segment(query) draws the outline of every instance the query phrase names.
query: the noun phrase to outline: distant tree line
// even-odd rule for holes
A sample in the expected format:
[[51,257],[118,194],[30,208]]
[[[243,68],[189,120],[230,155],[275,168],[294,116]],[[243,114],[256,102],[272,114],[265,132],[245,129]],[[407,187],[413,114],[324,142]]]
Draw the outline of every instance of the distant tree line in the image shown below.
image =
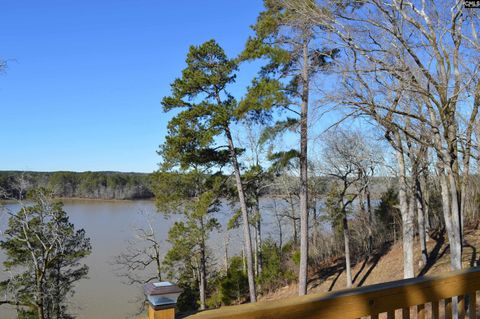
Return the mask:
[[[141,199],[154,197],[150,187],[150,174],[136,173],[106,172],[32,172],[2,171],[0,174],[0,187],[3,191],[2,198],[18,198],[26,194],[19,194],[19,192],[27,192],[32,189],[40,187],[44,187],[53,191],[55,196],[60,197],[99,199]],[[22,180],[25,185],[18,187],[18,180]]]
[[[149,199],[155,197],[152,183],[152,179],[156,181],[152,174],[144,173],[100,172],[71,172],[67,171],[51,172],[32,172],[10,171],[0,171],[0,199],[8,199],[24,197],[28,191],[41,187],[47,188],[53,191],[56,197],[67,198],[110,199],[126,200],[131,199]],[[377,176],[372,179],[372,196],[378,198],[382,195],[384,184],[393,179],[390,177],[379,177]],[[276,194],[275,190],[270,186],[264,186],[262,196],[285,196]],[[329,177],[312,177],[315,183],[326,183]],[[295,180],[296,176],[284,176],[285,179],[291,180]],[[229,187],[233,187],[233,181],[229,180],[227,183]],[[20,179],[24,185],[18,185]],[[23,192],[22,197],[18,192]]]

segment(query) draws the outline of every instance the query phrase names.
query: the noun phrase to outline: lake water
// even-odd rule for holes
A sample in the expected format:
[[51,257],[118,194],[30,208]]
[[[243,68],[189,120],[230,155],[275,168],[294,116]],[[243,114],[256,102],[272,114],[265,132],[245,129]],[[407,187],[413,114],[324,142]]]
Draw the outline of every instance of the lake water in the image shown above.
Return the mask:
[[[156,213],[153,201],[95,201],[69,200],[64,202],[64,208],[76,228],[84,228],[87,236],[91,238],[92,254],[83,260],[90,268],[88,278],[80,281],[76,284],[75,294],[69,307],[70,312],[76,315],[80,319],[129,318],[136,312],[139,306],[138,298],[142,298],[142,287],[124,284],[122,278],[118,277],[115,266],[112,262],[114,257],[124,251],[128,240],[132,239],[134,226],[140,226],[145,224],[145,218],[143,212],[150,212],[153,217],[156,231],[158,238],[163,240],[165,250],[169,249],[166,240],[169,229],[174,219],[165,219],[162,214]],[[229,254],[238,253],[242,243],[240,230],[229,231]],[[273,216],[265,213],[263,225],[264,237],[276,237],[277,230]],[[224,252],[224,233],[214,233],[209,242],[209,247],[215,252]],[[223,226],[232,215],[233,209],[228,205],[223,205],[222,209],[217,216]],[[7,306],[0,306],[0,319],[15,319],[15,312]],[[8,217],[4,212],[0,217],[0,230],[5,229]],[[270,209],[272,200],[262,200],[264,211]],[[14,204],[7,204],[2,208],[14,211],[19,207]],[[0,279],[7,277],[0,266]],[[0,251],[0,265],[4,258]],[[218,264],[222,263],[221,256],[218,256]],[[287,229],[283,230],[288,233]]]

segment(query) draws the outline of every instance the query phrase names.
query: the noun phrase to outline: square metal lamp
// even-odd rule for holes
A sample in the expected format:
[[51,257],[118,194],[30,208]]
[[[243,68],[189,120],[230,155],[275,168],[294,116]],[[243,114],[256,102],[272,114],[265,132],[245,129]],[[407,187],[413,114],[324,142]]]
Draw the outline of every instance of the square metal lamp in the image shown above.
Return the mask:
[[145,294],[149,305],[148,314],[148,319],[165,318],[174,318],[175,314],[175,307],[179,296],[183,290],[176,285],[169,282],[157,282],[153,283],[149,283],[145,284],[144,289]]

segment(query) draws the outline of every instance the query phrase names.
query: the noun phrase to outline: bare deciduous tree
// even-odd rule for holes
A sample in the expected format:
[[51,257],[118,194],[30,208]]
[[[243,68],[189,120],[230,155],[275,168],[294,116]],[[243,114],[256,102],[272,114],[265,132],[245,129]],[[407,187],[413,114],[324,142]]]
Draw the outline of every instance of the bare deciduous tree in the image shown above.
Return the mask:
[[359,132],[338,130],[329,134],[325,138],[322,160],[324,174],[335,178],[337,203],[334,206],[338,208],[338,212],[342,221],[342,226],[344,241],[347,287],[352,287],[352,282],[350,248],[350,239],[347,212],[351,210],[354,203],[365,191],[377,167],[381,162],[378,151],[368,145],[365,139],[361,136]]
[[153,280],[162,281],[162,275],[163,269],[162,265],[164,252],[162,250],[162,244],[156,233],[152,217],[147,212],[141,212],[145,225],[137,226],[133,228],[133,238],[129,240],[125,249],[122,253],[115,257],[113,263],[116,267],[119,276],[125,278],[127,284],[144,284]]
[[[448,1],[444,2],[391,0],[387,1],[369,0],[356,4],[337,1],[328,2],[329,9],[309,6],[295,2],[296,9],[304,14],[304,18],[314,21],[329,30],[331,40],[344,48],[344,60],[342,64],[342,96],[337,101],[371,117],[385,129],[395,146],[402,180],[405,157],[405,136],[431,148],[435,153],[440,182],[444,217],[451,249],[451,269],[461,269],[462,211],[462,194],[466,184],[465,179],[468,172],[471,144],[466,144],[463,152],[459,150],[459,135],[458,114],[464,112],[468,121],[466,134],[470,135],[477,120],[477,105],[469,95],[478,82],[478,63],[480,44],[477,34],[480,24],[477,12],[463,8],[463,1]],[[401,199],[402,212],[407,229],[411,223],[412,215],[405,200]],[[414,128],[421,122],[431,134],[427,140],[422,138]],[[405,248],[410,249],[411,234],[406,232]],[[406,277],[413,275],[411,267],[406,264]],[[403,188],[403,181],[399,198],[406,198]]]

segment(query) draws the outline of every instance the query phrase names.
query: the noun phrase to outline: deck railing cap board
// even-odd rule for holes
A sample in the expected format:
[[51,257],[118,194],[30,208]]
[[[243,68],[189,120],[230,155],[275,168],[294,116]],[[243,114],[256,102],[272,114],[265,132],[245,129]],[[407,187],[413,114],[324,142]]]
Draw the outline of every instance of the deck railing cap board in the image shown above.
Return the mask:
[[205,311],[189,317],[189,319],[208,319],[225,318],[248,319],[266,319],[307,318],[338,319],[340,313],[342,318],[356,318],[372,314],[386,312],[390,310],[403,308],[465,294],[480,289],[480,268],[471,268],[471,269],[456,271],[433,277],[422,277],[390,282],[357,288],[346,289],[330,293],[314,294],[298,297],[293,297],[281,300],[257,302],[259,303],[225,307],[215,310]]

